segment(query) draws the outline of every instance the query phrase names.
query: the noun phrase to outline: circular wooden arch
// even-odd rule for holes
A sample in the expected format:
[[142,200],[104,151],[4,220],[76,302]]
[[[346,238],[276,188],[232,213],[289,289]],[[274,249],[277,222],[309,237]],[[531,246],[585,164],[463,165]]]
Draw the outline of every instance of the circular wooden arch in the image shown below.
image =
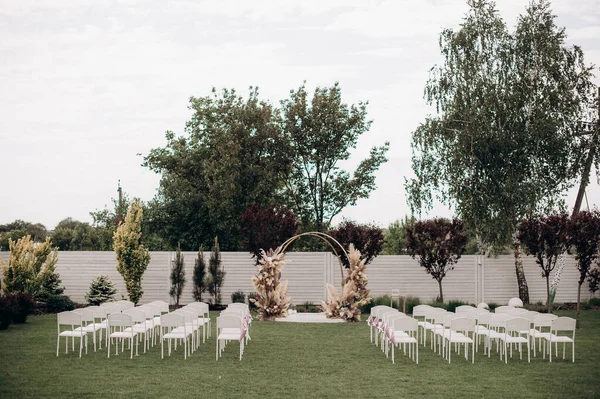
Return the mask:
[[301,237],[308,236],[316,237],[322,239],[330,248],[334,253],[338,259],[340,266],[341,280],[342,290],[345,284],[344,279],[344,268],[343,263],[339,254],[334,245],[335,244],[337,245],[338,249],[342,251],[348,260],[349,258],[348,253],[340,243],[336,239],[329,235],[321,232],[307,232],[298,234],[290,238],[280,245],[281,252],[285,252],[289,246],[296,240]]

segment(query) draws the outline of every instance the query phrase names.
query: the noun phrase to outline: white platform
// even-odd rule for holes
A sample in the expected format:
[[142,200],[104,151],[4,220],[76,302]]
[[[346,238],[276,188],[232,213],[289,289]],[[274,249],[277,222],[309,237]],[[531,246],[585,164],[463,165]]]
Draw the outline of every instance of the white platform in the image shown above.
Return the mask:
[[276,318],[275,321],[284,322],[314,323],[342,323],[346,321],[339,319],[329,319],[322,313],[295,313],[284,318]]

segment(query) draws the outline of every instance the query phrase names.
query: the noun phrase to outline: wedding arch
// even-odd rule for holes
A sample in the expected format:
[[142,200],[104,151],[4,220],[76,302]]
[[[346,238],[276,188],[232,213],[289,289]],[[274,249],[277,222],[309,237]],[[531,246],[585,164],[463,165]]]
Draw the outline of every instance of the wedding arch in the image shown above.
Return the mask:
[[[332,318],[340,318],[350,321],[360,321],[360,306],[370,302],[369,291],[366,287],[368,280],[366,274],[366,266],[360,257],[360,253],[351,243],[348,251],[334,238],[327,234],[320,232],[305,232],[294,236],[288,239],[275,250],[261,251],[257,274],[251,278],[257,293],[255,298],[249,299],[257,306],[260,320],[269,320],[287,316],[291,298],[287,294],[287,281],[280,282],[281,272],[285,264],[285,253],[288,247],[296,240],[302,237],[310,236],[319,238],[326,243],[338,259],[340,266],[342,290],[339,294],[331,284],[326,284],[329,297],[327,301],[322,302],[322,307],[327,317]],[[346,270],[346,277],[344,273],[345,269],[340,253],[345,255],[349,262],[349,266]]]

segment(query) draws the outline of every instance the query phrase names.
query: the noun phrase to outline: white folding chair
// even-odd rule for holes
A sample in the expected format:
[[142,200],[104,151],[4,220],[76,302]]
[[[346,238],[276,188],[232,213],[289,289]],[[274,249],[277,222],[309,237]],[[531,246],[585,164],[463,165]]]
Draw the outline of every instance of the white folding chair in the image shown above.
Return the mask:
[[394,354],[396,346],[400,347],[401,343],[403,346],[405,354],[407,349],[405,347],[408,343],[408,354],[418,365],[418,331],[419,329],[418,320],[410,317],[397,317],[391,321],[393,331],[391,335],[392,351],[392,362],[395,363],[395,359]]
[[[79,352],[79,356],[81,359],[83,346],[83,342],[85,339],[86,352],[87,354],[87,332],[80,329],[82,326],[82,318],[81,314],[70,311],[57,313],[57,325],[58,329],[57,340],[57,358],[59,354],[60,337],[65,337],[65,353],[68,353],[68,338],[72,337],[72,349],[74,352],[74,344],[75,338],[80,338]],[[71,329],[65,329],[64,326],[67,326]]]
[[244,348],[244,339],[246,334],[243,327],[243,319],[233,314],[226,314],[224,315],[220,315],[217,319],[216,360],[218,360],[222,353],[225,346],[228,341],[239,341],[240,345],[240,353],[239,358],[241,361]]
[[206,340],[206,338],[211,336],[211,324],[209,310],[209,305],[205,303],[201,302],[192,302],[185,307],[193,307],[198,310],[200,315],[198,318],[198,322],[202,328],[203,332],[203,344]]
[[[533,347],[534,357],[536,357],[536,347],[542,350],[541,346],[542,344],[542,339],[547,339],[551,336],[551,331],[552,321],[558,318],[558,316],[551,314],[540,314],[533,317],[533,328],[530,328],[530,336],[533,342]],[[545,360],[545,349],[543,353],[543,357]],[[537,339],[537,345],[535,344]]]
[[476,323],[473,318],[461,317],[456,318],[450,319],[450,327],[448,332],[444,338],[447,343],[447,352],[448,362],[451,363],[452,344],[458,345],[458,349],[460,349],[460,344],[465,344],[464,351],[465,359],[468,360],[468,345],[471,344],[472,358],[472,363],[474,363],[475,347],[476,334],[475,331]]
[[376,333],[378,321],[378,313],[381,309],[388,308],[390,307],[383,305],[378,305],[373,307],[372,307],[370,311],[370,315],[367,321],[368,324],[370,328],[370,342],[373,343],[373,336],[374,330]]
[[488,357],[491,357],[491,351],[492,345],[494,341],[496,342],[498,351],[500,351],[500,340],[505,332],[506,326],[506,321],[514,317],[510,315],[505,313],[498,314],[491,314],[489,318],[489,324],[488,328],[489,330],[486,339],[486,347],[488,351]]
[[148,321],[148,316],[152,318],[153,317],[151,313],[147,316],[145,311],[141,306],[136,308],[131,308],[123,311],[123,314],[131,315],[133,326],[125,328],[123,331],[127,333],[133,330],[138,336],[143,335],[144,343],[144,354],[146,351],[149,347],[149,339],[148,335],[153,331],[153,326],[152,321]]
[[[108,343],[108,358],[110,358],[110,352],[111,340],[115,338],[115,354],[118,355],[119,340],[123,346],[124,340],[129,340],[130,348],[130,358],[133,358],[133,347],[136,346],[136,357],[138,354],[138,335],[133,328],[134,323],[131,315],[122,313],[113,313],[108,316],[108,329],[107,333]],[[129,328],[126,332],[125,330]]]
[[[552,362],[552,343],[555,343],[555,351],[558,356],[558,343],[563,343],[563,361],[565,358],[566,343],[570,343],[572,347],[572,362],[575,362],[575,340],[576,320],[569,317],[559,317],[551,322],[551,334],[544,340],[548,341],[549,353],[549,361]],[[566,333],[564,332],[572,333],[571,337],[559,333]]]
[[80,314],[82,318],[82,325],[75,330],[81,330],[92,335],[93,339],[94,351],[95,353],[97,349],[96,337],[97,335],[96,333],[102,329],[102,325],[96,324],[95,312],[91,309],[87,308],[81,308],[74,310],[74,312]]
[[[427,311],[432,308],[430,305],[418,305],[413,307],[412,317],[418,321],[419,328],[421,328],[424,333],[425,327],[425,322],[426,324],[425,318]],[[421,336],[423,335],[422,333]]]
[[522,345],[527,344],[527,352],[528,362],[530,362],[530,343],[529,334],[530,322],[527,318],[516,317],[506,320],[506,321],[504,334],[500,337],[500,341],[503,343],[503,347],[500,352],[500,358],[502,361],[502,353],[504,353],[504,359],[506,364],[508,356],[507,350],[507,346],[510,346],[510,353],[512,358],[513,344],[519,344],[519,350],[520,358],[522,361]]
[[427,336],[427,332],[430,331],[431,333],[431,348],[433,349],[434,338],[434,334],[433,330],[435,329],[436,323],[435,325],[436,316],[440,313],[447,313],[446,309],[432,307],[432,308],[426,311],[424,324],[423,326],[424,330],[423,335],[423,345],[426,346]]
[[161,347],[161,359],[164,359],[164,340],[168,340],[168,355],[171,356],[172,346],[172,341],[175,340],[175,348],[176,350],[177,340],[182,340],[184,345],[184,359],[187,359],[188,349],[191,344],[190,340],[193,338],[193,331],[188,330],[188,325],[186,322],[186,318],[184,314],[174,312],[161,315],[160,333]]

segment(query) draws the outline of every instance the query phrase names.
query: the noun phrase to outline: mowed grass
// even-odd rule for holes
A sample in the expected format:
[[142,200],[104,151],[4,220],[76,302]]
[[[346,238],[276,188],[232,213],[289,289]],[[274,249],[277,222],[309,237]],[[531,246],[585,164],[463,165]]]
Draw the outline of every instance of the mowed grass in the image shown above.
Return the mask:
[[[307,324],[264,322],[254,322],[251,329],[252,339],[246,348],[242,362],[238,360],[238,343],[229,343],[222,359],[215,361],[215,335],[186,361],[180,349],[169,358],[160,359],[160,346],[152,347],[149,352],[130,359],[129,354],[107,357],[106,348],[94,354],[91,342],[88,354],[79,359],[76,351],[65,355],[62,340],[60,357],[56,357],[56,315],[32,316],[25,325],[11,325],[7,331],[0,331],[0,398],[225,398],[241,397],[358,398],[376,397],[405,398],[423,397],[432,398],[549,398],[600,398],[600,311],[584,311],[582,315],[582,326],[576,336],[576,363],[560,358],[550,363],[539,356],[530,363],[515,356],[505,365],[494,352],[489,359],[481,353],[477,354],[474,364],[455,354],[451,365],[428,348],[420,347],[420,362],[417,366],[407,357],[397,352],[396,365],[369,341],[369,329],[365,322],[340,324]],[[574,316],[573,312],[560,312],[560,315]]]

